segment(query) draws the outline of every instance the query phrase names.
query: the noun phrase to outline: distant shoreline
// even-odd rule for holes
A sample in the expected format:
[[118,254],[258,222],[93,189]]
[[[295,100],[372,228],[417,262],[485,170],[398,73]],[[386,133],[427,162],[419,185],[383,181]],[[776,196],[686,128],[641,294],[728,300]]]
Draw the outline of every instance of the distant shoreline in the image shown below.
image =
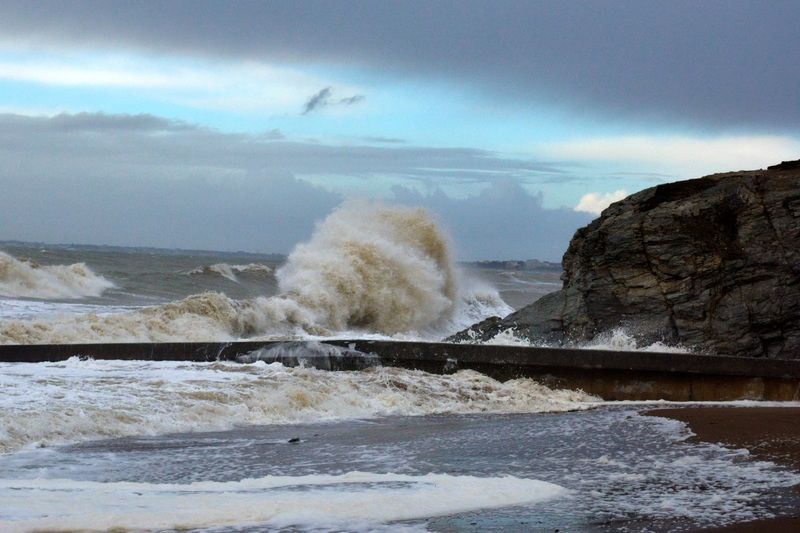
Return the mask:
[[[233,251],[202,249],[167,248],[161,247],[85,244],[73,243],[53,243],[33,241],[5,240],[0,240],[0,251],[4,247],[35,249],[84,250],[99,252],[122,253],[146,253],[164,255],[241,257],[281,262],[287,260],[288,254],[280,253],[255,252],[239,250]],[[515,270],[544,270],[561,271],[562,267],[560,263],[535,259],[511,259],[501,260],[458,261],[459,265],[477,268]]]

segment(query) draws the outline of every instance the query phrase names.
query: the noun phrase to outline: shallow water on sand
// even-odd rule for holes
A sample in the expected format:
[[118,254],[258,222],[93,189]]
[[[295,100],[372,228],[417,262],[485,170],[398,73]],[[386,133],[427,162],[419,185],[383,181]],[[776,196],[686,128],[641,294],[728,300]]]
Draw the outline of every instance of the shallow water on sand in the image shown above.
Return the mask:
[[22,530],[24,526],[125,527],[165,530],[179,528],[213,531],[223,526],[241,531],[292,530],[356,531],[407,528],[411,530],[450,531],[522,530],[603,531],[683,530],[786,513],[800,504],[796,494],[787,488],[800,481],[800,477],[768,463],[751,461],[745,451],[684,442],[689,433],[681,422],[640,416],[630,407],[601,407],[591,411],[545,414],[450,415],[383,418],[322,423],[240,427],[229,431],[112,439],[59,447],[27,450],[0,457],[0,501],[6,502],[0,514],[0,529]]

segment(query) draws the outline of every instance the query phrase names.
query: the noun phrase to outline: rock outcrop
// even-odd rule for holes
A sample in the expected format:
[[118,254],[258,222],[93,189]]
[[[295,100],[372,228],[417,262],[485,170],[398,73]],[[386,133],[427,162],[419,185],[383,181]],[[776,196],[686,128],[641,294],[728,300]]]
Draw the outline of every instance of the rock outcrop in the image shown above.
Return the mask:
[[484,321],[456,338],[488,339],[508,328],[529,339],[560,343],[582,342],[612,328],[623,327],[643,342],[661,341],[680,344],[705,352],[729,355],[800,359],[800,160],[755,171],[731,172],[657,186],[642,191],[611,205],[596,220],[576,232],[563,259],[563,288],[498,321]]

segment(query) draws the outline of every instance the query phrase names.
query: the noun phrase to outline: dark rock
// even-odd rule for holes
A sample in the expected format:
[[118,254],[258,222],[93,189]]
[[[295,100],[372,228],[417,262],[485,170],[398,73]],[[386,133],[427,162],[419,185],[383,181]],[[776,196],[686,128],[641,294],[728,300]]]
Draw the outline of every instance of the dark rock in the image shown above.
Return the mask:
[[685,345],[708,353],[800,359],[800,160],[757,171],[732,172],[661,185],[637,193],[610,206],[590,224],[576,232],[563,259],[563,288],[500,320],[473,326],[475,340],[485,340],[510,327],[527,338],[560,343],[580,342],[617,327],[623,327],[642,342],[663,341]]
[[793,161],[785,161],[777,165],[769,166],[767,170],[791,170],[800,169],[800,160]]
[[484,341],[490,339],[498,332],[497,328],[503,318],[496,316],[491,316],[476,324],[451,336],[443,340],[446,342],[467,342]]

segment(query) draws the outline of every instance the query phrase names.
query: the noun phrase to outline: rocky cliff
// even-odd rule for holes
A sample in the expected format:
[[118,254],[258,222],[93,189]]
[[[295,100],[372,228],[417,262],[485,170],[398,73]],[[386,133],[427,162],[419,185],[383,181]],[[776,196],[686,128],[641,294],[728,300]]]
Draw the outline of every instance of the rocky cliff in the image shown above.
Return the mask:
[[477,340],[485,340],[511,327],[519,337],[560,343],[587,341],[599,333],[621,326],[644,342],[660,341],[682,344],[708,353],[777,358],[800,358],[800,160],[756,171],[732,172],[652,187],[611,205],[596,220],[576,232],[563,259],[563,288],[500,320],[495,319],[473,326],[471,335]]

